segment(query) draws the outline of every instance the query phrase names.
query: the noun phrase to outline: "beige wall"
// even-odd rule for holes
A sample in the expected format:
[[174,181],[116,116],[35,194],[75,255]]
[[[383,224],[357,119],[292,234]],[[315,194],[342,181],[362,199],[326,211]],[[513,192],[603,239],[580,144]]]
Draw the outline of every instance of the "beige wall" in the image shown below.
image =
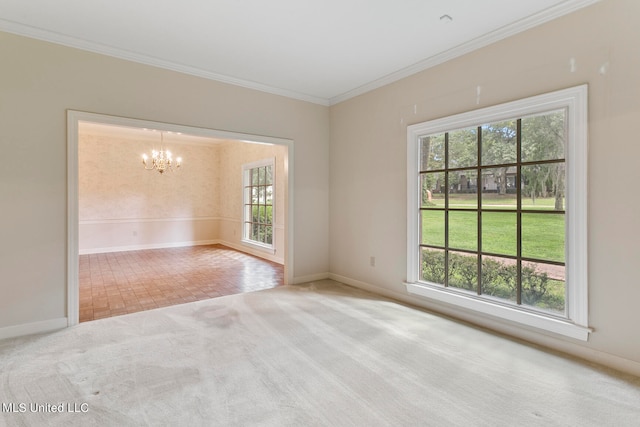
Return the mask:
[[294,140],[294,256],[293,269],[294,281],[328,272],[328,107],[321,106],[87,52],[0,32],[0,146],[4,155],[11,160],[0,169],[0,204],[3,222],[0,228],[0,333],[11,334],[30,330],[28,325],[38,322],[55,322],[66,317],[67,213],[67,148],[66,113],[68,109],[249,134],[279,137]]
[[140,160],[143,153],[159,146],[152,142],[124,136],[95,134],[83,130],[81,125],[78,140],[78,188],[79,250],[81,254],[169,246],[212,241],[217,237],[215,220],[218,179],[216,150],[215,146],[195,145],[177,146],[169,142],[164,146],[183,158],[188,166],[163,175],[153,171],[145,171]]
[[[636,127],[640,121],[640,55],[637,47],[640,36],[640,2],[633,0],[605,0],[600,3],[379,89],[331,107],[330,186],[330,272],[337,278],[501,330],[507,333],[597,360],[640,372],[640,344],[637,327],[640,323],[640,275],[638,271],[640,227],[640,199],[629,183],[640,183],[637,163],[640,153]],[[552,337],[491,321],[452,307],[427,303],[419,298],[409,299],[402,283],[406,276],[406,125],[585,83],[589,85],[589,297],[589,319],[594,331],[587,343]],[[376,256],[376,267],[369,266],[370,256]],[[477,100],[477,86],[482,89]],[[575,69],[570,66],[573,57]]]
[[[91,126],[80,126],[78,145],[79,250],[80,254],[160,247],[183,246],[194,244],[221,243],[281,263],[285,262],[285,222],[287,187],[287,146],[256,144],[234,141],[223,141],[213,144],[174,142],[167,134],[165,147],[184,160],[182,168],[161,175],[157,172],[144,170],[140,155],[158,147],[158,135],[152,135],[146,139],[117,132],[113,134],[93,130]],[[275,159],[275,202],[274,235],[275,253],[270,253],[242,244],[242,165],[268,158]]]
[[216,200],[219,175],[217,149],[216,145],[180,145],[165,143],[165,147],[174,153],[174,157],[181,156],[186,166],[161,175],[157,172],[146,171],[141,161],[142,152],[150,155],[151,148],[159,148],[151,142],[120,136],[104,136],[86,133],[80,129],[78,147],[79,203],[79,221],[94,221],[116,219],[150,219],[210,217],[216,214]]

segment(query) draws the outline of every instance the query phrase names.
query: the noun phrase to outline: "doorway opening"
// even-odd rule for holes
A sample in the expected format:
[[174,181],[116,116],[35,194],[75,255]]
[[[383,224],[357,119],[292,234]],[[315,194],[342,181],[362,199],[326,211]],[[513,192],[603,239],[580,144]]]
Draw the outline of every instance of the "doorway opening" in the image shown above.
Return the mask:
[[[74,111],[68,111],[68,287],[67,315],[69,326],[80,322],[80,257],[87,261],[91,255],[95,261],[131,257],[133,251],[152,251],[160,251],[193,252],[207,250],[211,253],[239,259],[246,256],[246,265],[239,268],[244,271],[263,262],[264,266],[281,267],[281,277],[285,284],[291,283],[293,275],[293,142],[287,139],[245,134]],[[267,249],[243,244],[243,211],[242,164],[258,160],[263,157],[275,158],[276,185],[273,210],[273,248]],[[161,174],[156,170],[144,170],[142,154],[158,147],[161,136],[164,145],[182,159],[181,167]],[[173,294],[177,303],[188,301],[193,296]],[[255,286],[239,286],[246,290],[256,290]],[[183,275],[182,281],[197,281]],[[208,292],[212,298],[216,293],[208,288]]]

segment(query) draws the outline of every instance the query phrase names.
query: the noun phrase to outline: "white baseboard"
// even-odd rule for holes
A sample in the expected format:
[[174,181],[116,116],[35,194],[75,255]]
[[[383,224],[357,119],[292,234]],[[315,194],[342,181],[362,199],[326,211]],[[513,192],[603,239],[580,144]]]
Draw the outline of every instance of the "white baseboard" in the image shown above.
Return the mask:
[[329,279],[330,277],[330,273],[326,272],[322,273],[320,273],[304,276],[297,276],[293,278],[293,283],[291,284],[300,284],[309,282],[322,280]]
[[49,332],[66,328],[68,325],[68,318],[59,318],[48,320],[0,328],[0,339],[10,338],[41,333]]
[[247,245],[238,244],[222,240],[218,240],[217,243],[248,254],[280,264],[284,266],[284,258],[262,251],[258,249],[254,249]]
[[284,259],[258,250],[252,250],[249,246],[237,244],[218,239],[209,240],[166,243],[124,246],[104,248],[96,248],[88,250],[79,250],[79,255],[84,255],[131,251],[139,250],[156,249],[171,248],[207,245],[220,244],[245,253],[252,255],[280,264],[284,264]]
[[215,239],[213,240],[192,241],[180,242],[162,243],[154,244],[134,245],[114,247],[102,248],[83,249],[79,250],[79,255],[98,254],[105,253],[129,251],[152,249],[174,248],[179,247],[197,246],[201,245],[224,244],[219,239]]
[[329,275],[329,279],[364,290],[380,295],[414,305],[419,305],[416,300],[409,295],[382,288],[368,283],[353,279],[348,277],[330,273]]
[[502,323],[496,320],[448,309],[442,305],[430,304],[424,300],[407,294],[386,289],[348,277],[330,273],[329,278],[338,282],[408,304],[422,308],[470,323],[519,339],[576,357],[592,363],[598,364],[609,368],[634,375],[640,376],[640,362],[628,359],[615,355],[576,344],[532,331],[516,327],[511,324]]

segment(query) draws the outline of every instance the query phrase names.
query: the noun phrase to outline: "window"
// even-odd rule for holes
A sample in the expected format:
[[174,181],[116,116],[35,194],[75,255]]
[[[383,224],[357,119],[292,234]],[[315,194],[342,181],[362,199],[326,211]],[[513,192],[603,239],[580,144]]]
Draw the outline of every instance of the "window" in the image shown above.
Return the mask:
[[274,159],[269,159],[262,161],[244,165],[243,166],[243,242],[265,249],[273,249],[274,187]]
[[502,318],[584,340],[588,339],[586,252],[586,87],[582,86],[415,125],[408,127],[408,257],[407,288],[409,292]]

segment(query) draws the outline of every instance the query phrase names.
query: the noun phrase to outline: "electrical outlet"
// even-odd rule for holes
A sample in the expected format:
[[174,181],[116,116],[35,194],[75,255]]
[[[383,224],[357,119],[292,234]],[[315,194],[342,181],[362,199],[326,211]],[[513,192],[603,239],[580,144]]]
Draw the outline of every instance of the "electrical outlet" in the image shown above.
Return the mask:
[[374,267],[375,265],[376,260],[374,256],[371,256],[370,259],[370,266]]

